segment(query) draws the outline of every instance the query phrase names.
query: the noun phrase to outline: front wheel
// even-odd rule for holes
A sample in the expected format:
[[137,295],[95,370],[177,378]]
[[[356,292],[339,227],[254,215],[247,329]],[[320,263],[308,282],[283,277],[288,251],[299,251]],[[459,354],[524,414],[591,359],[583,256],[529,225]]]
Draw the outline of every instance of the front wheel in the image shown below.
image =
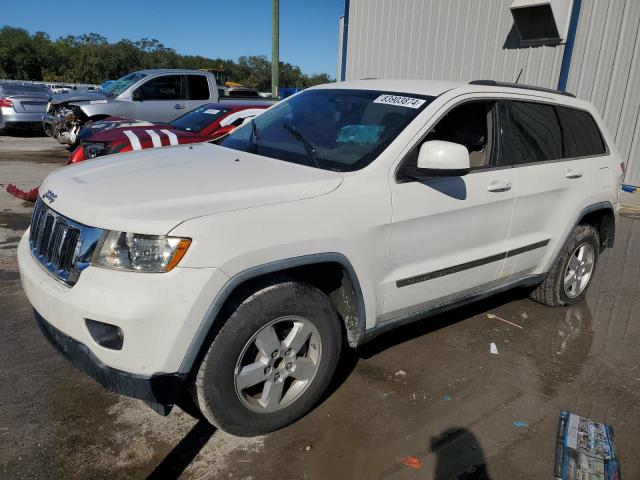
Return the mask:
[[342,343],[340,323],[332,305],[323,293],[311,285],[295,282],[286,282],[269,286],[245,298],[230,315],[213,341],[199,369],[195,384],[197,402],[204,416],[214,425],[232,434],[246,436],[263,434],[290,424],[308,412],[318,401],[330,382],[340,355]]
[[592,225],[582,224],[576,227],[556,262],[543,282],[529,296],[534,300],[545,305],[554,307],[576,304],[584,298],[593,278],[598,257],[600,244],[598,232]]

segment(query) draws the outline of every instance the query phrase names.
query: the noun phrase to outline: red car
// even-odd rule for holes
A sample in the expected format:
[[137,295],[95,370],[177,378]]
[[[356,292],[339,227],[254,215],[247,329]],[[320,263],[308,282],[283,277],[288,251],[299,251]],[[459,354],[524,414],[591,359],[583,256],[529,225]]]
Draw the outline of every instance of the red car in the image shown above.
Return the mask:
[[110,117],[85,127],[79,134],[80,144],[71,155],[67,164],[77,163],[89,158],[135,150],[190,143],[214,141],[222,138],[239,126],[271,106],[271,102],[249,103],[224,102],[207,104],[193,110],[167,124],[160,124],[117,117]]
[[[200,142],[213,141],[223,138],[236,128],[271,106],[273,102],[264,101],[247,103],[231,102],[205,104],[167,124],[160,124],[117,117],[111,117],[89,125],[79,132],[80,145],[72,153],[67,164],[77,163],[89,158],[141,149]],[[11,184],[6,187],[7,192],[18,198],[26,201],[35,202],[38,194],[38,187],[28,191],[24,191]]]

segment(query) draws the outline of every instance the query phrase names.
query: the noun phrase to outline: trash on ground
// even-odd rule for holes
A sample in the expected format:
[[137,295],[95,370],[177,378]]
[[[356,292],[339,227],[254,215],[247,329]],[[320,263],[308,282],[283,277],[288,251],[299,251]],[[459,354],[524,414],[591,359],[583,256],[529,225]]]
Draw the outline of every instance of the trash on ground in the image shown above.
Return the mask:
[[407,467],[418,469],[422,468],[423,464],[421,460],[415,457],[409,456],[407,456],[402,459],[403,464]]
[[612,427],[566,411],[561,411],[558,426],[554,471],[554,475],[557,480],[597,479],[608,480],[621,480],[620,464],[617,458],[617,452],[614,441],[614,432]]
[[622,190],[629,193],[634,193],[640,188],[630,185],[623,184],[621,187]]
[[499,353],[496,344],[492,342],[490,345],[490,353],[493,354],[498,355]]
[[492,314],[488,313],[490,314],[487,314],[487,317],[493,319],[497,319],[501,321],[516,327],[520,329],[524,329],[523,327],[519,325],[504,319],[496,315]]
[[312,446],[311,445],[307,445],[305,448],[305,451],[309,451],[312,450]]
[[21,190],[13,184],[9,184],[6,188],[7,192],[15,197],[25,201],[31,202],[35,202],[37,200],[39,188],[36,187],[28,191]]
[[526,312],[524,312],[521,314],[521,318],[526,319],[528,318],[528,316]]
[[524,421],[519,421],[519,420],[513,422],[513,425],[518,428],[527,427],[528,425],[528,423]]
[[396,376],[404,376],[402,377],[406,376],[406,372],[404,370],[400,370],[395,373]]

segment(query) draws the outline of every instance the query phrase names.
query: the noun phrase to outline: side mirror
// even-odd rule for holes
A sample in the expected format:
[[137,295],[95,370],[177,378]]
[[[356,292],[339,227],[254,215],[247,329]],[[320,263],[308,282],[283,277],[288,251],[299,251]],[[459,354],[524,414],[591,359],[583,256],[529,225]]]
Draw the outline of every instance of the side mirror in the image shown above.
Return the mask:
[[421,177],[446,176],[460,176],[468,174],[470,170],[470,158],[467,148],[463,145],[445,141],[427,141],[421,145],[418,156],[416,174]]
[[132,99],[135,101],[142,101],[142,94],[141,89],[138,89],[134,91],[132,95]]

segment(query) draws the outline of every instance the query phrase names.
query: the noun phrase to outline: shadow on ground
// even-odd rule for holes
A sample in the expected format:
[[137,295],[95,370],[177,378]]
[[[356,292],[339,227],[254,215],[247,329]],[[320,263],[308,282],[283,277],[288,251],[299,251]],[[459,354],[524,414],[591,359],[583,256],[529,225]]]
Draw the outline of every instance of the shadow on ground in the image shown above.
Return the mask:
[[215,433],[216,429],[204,420],[199,420],[187,434],[169,453],[147,478],[150,480],[165,480],[178,479],[185,470]]

